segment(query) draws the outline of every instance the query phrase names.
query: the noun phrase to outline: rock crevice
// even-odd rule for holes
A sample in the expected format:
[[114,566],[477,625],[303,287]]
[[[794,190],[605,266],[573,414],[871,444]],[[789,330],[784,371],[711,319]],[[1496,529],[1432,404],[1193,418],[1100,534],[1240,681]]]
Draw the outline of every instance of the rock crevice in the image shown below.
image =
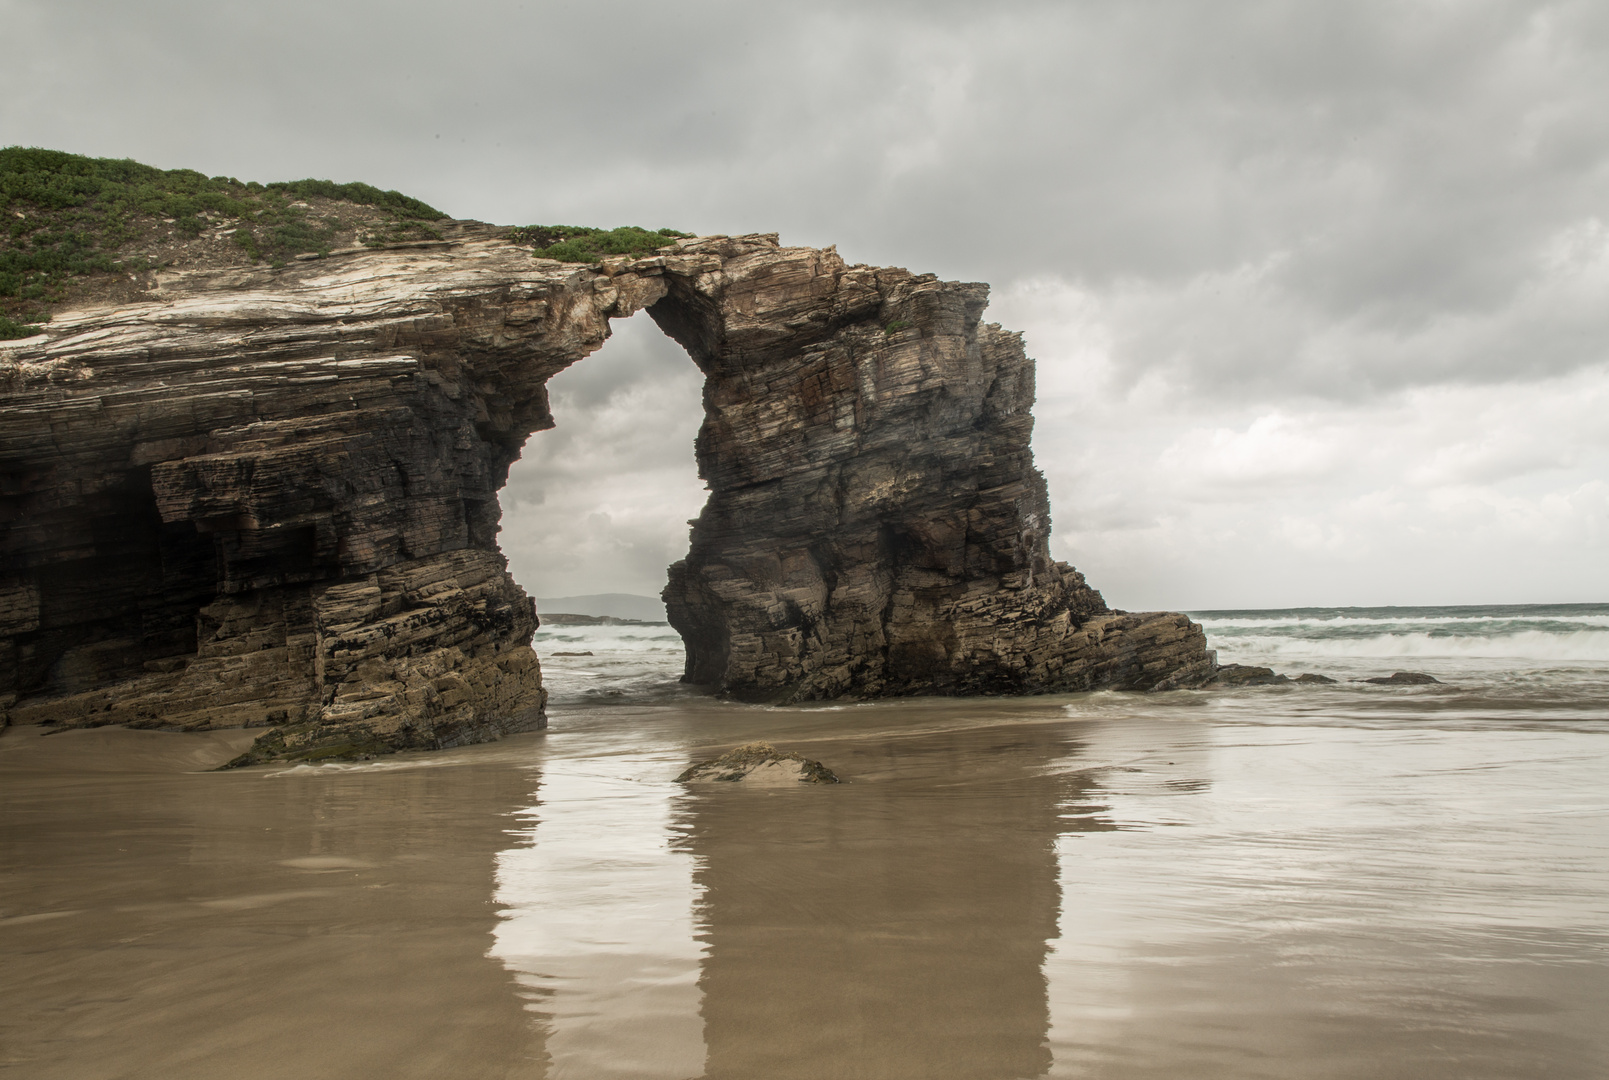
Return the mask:
[[542,725],[545,694],[531,640],[536,614],[497,550],[498,491],[528,435],[551,426],[546,380],[603,344],[610,320],[645,309],[706,373],[705,418],[695,450],[711,495],[664,595],[688,649],[687,678],[727,694],[771,701],[918,693],[1002,693],[1191,685],[1212,671],[1200,629],[1181,616],[1114,614],[1076,571],[1049,558],[1046,488],[1029,455],[1034,373],[1019,336],[980,321],[988,289],[894,269],[846,265],[833,249],[785,248],[771,235],[690,239],[657,255],[584,267],[538,259],[510,242],[469,231],[452,243],[342,254],[278,269],[170,273],[147,302],[58,316],[44,336],[0,345],[0,694],[9,721],[166,727],[275,726],[276,755],[314,754],[333,746],[448,746]]

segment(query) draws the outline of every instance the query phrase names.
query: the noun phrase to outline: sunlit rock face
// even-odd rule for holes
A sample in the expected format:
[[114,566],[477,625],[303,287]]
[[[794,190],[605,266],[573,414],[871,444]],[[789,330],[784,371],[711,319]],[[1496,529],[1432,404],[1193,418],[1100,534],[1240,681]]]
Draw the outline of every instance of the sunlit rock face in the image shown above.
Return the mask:
[[585,267],[536,259],[486,227],[456,225],[439,244],[340,253],[278,269],[169,274],[150,303],[58,316],[44,337],[0,344],[0,697],[11,722],[165,727],[270,726],[257,756],[316,756],[462,744],[544,724],[533,607],[497,552],[498,491],[527,436],[552,426],[545,381],[603,344],[610,320],[646,308],[708,375],[697,458],[712,495],[665,593],[673,623],[688,642],[688,680],[737,696],[772,699],[1190,685],[1211,672],[1201,630],[1180,615],[1113,615],[1073,569],[1049,560],[1046,489],[1029,456],[1033,370],[1017,336],[979,322],[987,288],[841,262],[834,251],[779,247],[774,236],[690,239],[658,256]]

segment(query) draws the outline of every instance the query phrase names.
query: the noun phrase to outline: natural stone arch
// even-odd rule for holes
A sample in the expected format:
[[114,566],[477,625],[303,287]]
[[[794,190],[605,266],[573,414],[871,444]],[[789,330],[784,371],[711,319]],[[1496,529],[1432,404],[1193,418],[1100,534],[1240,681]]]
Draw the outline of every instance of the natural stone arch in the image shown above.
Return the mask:
[[[1046,489],[1030,458],[1032,371],[1018,336],[979,322],[987,287],[844,263],[832,249],[780,248],[774,236],[697,238],[659,255],[587,268],[538,260],[483,227],[460,226],[441,244],[345,253],[279,270],[172,274],[153,303],[60,316],[43,338],[5,344],[0,459],[9,516],[0,545],[0,675],[12,721],[183,727],[273,724],[261,750],[272,755],[457,744],[542,725],[545,694],[530,643],[536,615],[497,551],[498,493],[527,436],[552,425],[545,382],[602,344],[609,321],[645,308],[707,375],[697,461],[712,493],[665,593],[673,623],[688,642],[688,677],[726,694],[765,699],[1175,686],[1204,678],[1212,667],[1199,629],[1181,616],[1112,614],[1075,571],[1049,559]],[[99,600],[73,581],[104,581]]]

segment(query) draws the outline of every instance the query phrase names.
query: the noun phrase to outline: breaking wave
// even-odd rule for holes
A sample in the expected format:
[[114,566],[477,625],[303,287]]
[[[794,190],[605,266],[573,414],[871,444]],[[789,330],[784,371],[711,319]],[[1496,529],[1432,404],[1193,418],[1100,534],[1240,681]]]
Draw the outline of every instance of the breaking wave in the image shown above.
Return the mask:
[[1526,605],[1494,607],[1352,608],[1213,611],[1191,613],[1205,628],[1211,645],[1229,653],[1284,658],[1303,657],[1349,659],[1433,658],[1497,660],[1535,665],[1609,662],[1609,605]]
[[678,699],[698,692],[680,684],[685,654],[681,637],[667,624],[564,626],[546,624],[535,633],[532,643],[543,665],[544,679],[552,704],[566,706],[606,705],[624,703],[645,704]]

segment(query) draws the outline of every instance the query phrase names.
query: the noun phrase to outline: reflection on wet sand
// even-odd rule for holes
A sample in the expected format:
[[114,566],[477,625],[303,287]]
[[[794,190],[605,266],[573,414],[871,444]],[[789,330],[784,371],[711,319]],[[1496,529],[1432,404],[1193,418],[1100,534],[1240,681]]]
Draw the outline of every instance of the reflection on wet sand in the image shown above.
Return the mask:
[[[1089,782],[1048,768],[1069,751],[1062,735],[1046,724],[981,727],[953,708],[910,706],[896,712],[903,724],[868,734],[860,716],[662,711],[656,724],[557,735],[545,743],[539,803],[523,813],[517,844],[499,855],[497,899],[505,910],[491,954],[516,973],[545,1037],[551,1077],[959,1077],[1038,1076],[1050,1065],[1043,965],[1058,912],[1056,839],[1062,806]],[[791,744],[832,762],[848,783],[778,790],[719,784],[688,789],[670,780],[694,756],[687,734],[709,738],[741,741],[759,718],[775,732],[796,726]]]
[[540,1075],[541,1032],[529,1024],[507,974],[483,957],[495,917],[489,903],[492,863],[510,812],[529,802],[531,775],[497,756],[529,751],[531,740],[512,741],[489,753],[391,759],[366,768],[234,773],[196,772],[232,757],[254,732],[183,735],[103,729],[40,737],[36,728],[0,733],[0,955],[0,1073],[38,1080],[126,1077],[203,1080],[302,1077],[500,1077]]
[[[624,735],[548,745],[547,776],[576,771],[564,800],[546,785],[525,852],[548,850],[547,877],[502,875],[505,904],[527,889],[528,918],[549,920],[514,966],[532,973],[556,1076],[755,1077],[1473,1078],[1598,1077],[1607,1061],[1596,1019],[1609,1004],[1606,859],[1599,786],[1564,782],[1572,755],[1604,756],[1597,734],[1572,730],[1437,730],[1210,723],[1184,699],[1113,710],[1103,698],[1070,703],[902,703],[854,713],[667,712],[629,736],[662,752],[634,759],[618,750]],[[778,741],[831,764],[849,783],[778,790],[716,785],[681,791],[667,781],[681,763],[751,736],[758,719]],[[695,733],[708,742],[696,751],[668,749]]]
[[[250,734],[187,736],[117,731],[0,734],[0,1068],[31,1078],[282,1076],[716,1079],[809,1077],[1507,1080],[1609,1076],[1609,844],[1602,781],[1609,759],[1602,706],[1579,722],[1479,721],[1397,694],[1367,717],[1318,693],[896,702],[846,708],[771,710],[706,702],[577,710],[542,737],[355,766],[204,773]],[[847,784],[776,789],[674,784],[684,765],[760,735],[829,764]]]
[[544,768],[540,804],[523,812],[522,844],[498,855],[496,900],[505,907],[490,954],[514,971],[546,1033],[549,1078],[688,1077],[703,1073],[705,1054],[698,975],[703,946],[696,940],[693,911],[700,891],[693,881],[692,858],[675,843],[674,806],[686,793],[672,781],[678,760],[659,755],[601,753],[595,756],[552,755]]
[[1051,1064],[1045,1040],[1048,1017],[1042,966],[1059,908],[1055,836],[1068,781],[1042,768],[1066,749],[1051,730],[1027,727],[886,738],[878,743],[811,746],[852,782],[778,792],[709,786],[689,806],[689,839],[705,894],[701,915],[709,947],[701,981],[710,1078],[1034,1077]]
[[1359,731],[1155,723],[1132,719],[1082,725],[1085,748],[1065,767],[1089,770],[1097,782],[1084,813],[1117,826],[1099,835],[1067,834],[1061,842],[1062,933],[1045,965],[1052,1013],[1053,1077],[1196,1078],[1203,1080],[1382,1077],[1440,1080],[1604,1077],[1609,1061],[1600,1021],[1609,1007],[1609,884],[1601,789],[1559,784],[1562,754],[1604,751],[1574,731]]

